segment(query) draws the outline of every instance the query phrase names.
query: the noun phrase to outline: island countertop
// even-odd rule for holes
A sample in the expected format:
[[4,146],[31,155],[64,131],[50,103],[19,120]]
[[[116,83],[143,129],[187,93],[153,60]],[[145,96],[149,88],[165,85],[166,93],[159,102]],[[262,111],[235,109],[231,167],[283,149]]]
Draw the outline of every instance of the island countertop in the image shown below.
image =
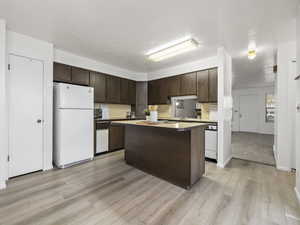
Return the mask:
[[144,120],[127,120],[123,121],[113,121],[110,123],[117,125],[126,125],[137,126],[150,127],[165,128],[170,129],[174,129],[178,131],[184,131],[191,130],[191,129],[203,126],[207,126],[209,124],[207,123],[196,123],[184,122],[168,121],[164,121],[152,122]]

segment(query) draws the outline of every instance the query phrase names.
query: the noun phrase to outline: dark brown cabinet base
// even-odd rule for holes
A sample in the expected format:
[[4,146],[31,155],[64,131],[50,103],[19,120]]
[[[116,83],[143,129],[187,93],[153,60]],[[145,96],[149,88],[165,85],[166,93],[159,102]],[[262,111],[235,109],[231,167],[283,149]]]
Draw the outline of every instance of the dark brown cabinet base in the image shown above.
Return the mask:
[[204,131],[205,127],[199,127],[186,131],[182,131],[153,127],[131,126],[125,126],[125,159],[128,164],[153,175],[166,180],[181,187],[188,189],[201,178],[205,171]]

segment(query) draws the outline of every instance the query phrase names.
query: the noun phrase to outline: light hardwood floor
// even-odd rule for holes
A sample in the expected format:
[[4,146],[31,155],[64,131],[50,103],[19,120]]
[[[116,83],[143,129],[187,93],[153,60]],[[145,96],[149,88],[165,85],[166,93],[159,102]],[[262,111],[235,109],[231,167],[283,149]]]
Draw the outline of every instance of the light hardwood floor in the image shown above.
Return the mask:
[[294,218],[300,218],[299,208],[294,191],[294,174],[278,171],[273,167],[234,159],[226,169],[217,168],[215,164],[210,162],[206,163],[206,175],[189,191],[185,190],[126,165],[123,158],[123,152],[117,152],[107,156],[98,158],[91,162],[62,170],[55,170],[28,175],[10,180],[7,189],[0,192],[0,225],[7,225],[91,225],[96,224],[103,225],[108,224],[137,225],[153,224],[162,225],[215,225],[219,224],[226,225],[291,225],[300,224],[300,221]]
[[244,132],[232,132],[232,153],[234,158],[249,160],[255,162],[259,162],[271,165],[275,165],[275,161],[273,151],[274,135],[263,134]]

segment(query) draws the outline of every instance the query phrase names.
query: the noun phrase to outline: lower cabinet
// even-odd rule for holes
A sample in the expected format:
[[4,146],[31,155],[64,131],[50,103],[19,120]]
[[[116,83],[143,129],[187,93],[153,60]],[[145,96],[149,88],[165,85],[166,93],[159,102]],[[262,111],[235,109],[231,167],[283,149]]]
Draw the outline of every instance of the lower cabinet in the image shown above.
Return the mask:
[[110,125],[109,130],[109,151],[117,150],[119,149],[123,149],[125,146],[125,130],[124,126]]

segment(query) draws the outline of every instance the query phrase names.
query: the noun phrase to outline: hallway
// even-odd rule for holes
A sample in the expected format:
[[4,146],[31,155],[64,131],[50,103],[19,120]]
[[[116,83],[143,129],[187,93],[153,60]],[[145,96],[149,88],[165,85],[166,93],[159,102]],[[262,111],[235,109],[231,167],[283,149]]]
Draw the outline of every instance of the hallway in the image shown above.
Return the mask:
[[232,148],[233,158],[235,158],[247,160],[266,164],[271,165],[275,165],[275,161],[273,151],[274,135],[263,134],[244,132],[232,132]]

